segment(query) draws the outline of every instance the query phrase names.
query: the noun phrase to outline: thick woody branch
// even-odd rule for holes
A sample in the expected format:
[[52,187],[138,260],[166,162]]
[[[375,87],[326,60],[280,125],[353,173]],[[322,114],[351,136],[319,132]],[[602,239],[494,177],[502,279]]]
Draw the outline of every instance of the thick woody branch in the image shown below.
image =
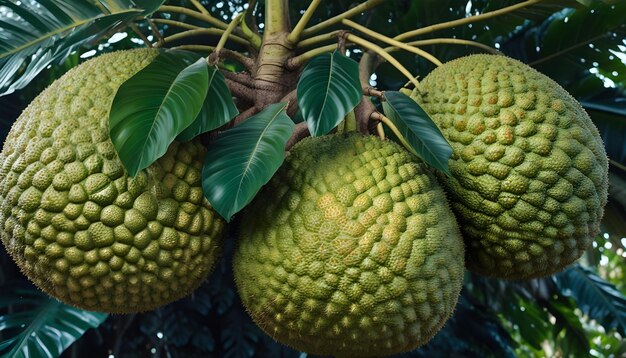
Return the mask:
[[230,122],[232,126],[235,126],[243,122],[260,111],[260,109],[253,105],[253,106],[240,113]]
[[246,56],[239,52],[223,48],[215,52],[216,56],[221,59],[221,58],[230,59],[240,63],[245,67],[248,72],[252,73],[255,71],[256,65],[254,59]]
[[310,135],[306,122],[301,122],[297,124],[296,124],[294,128],[294,130],[291,136],[287,142],[285,148],[286,151],[288,151],[298,142],[306,137]]
[[354,110],[357,124],[357,130],[361,133],[365,134],[369,133],[369,123],[371,118],[374,113],[376,113],[376,109],[370,100],[368,96],[362,96],[361,102],[357,106]]
[[226,79],[226,83],[231,92],[232,96],[238,97],[250,103],[254,103],[254,92],[252,89],[241,84],[228,79]]
[[297,98],[297,94],[296,90],[293,90],[283,97],[280,102],[287,102],[288,104],[286,111],[287,115],[292,116],[297,112],[298,107]]
[[232,72],[224,70],[222,72],[226,79],[230,80],[234,82],[238,83],[251,89],[254,89],[254,80],[250,74],[246,72]]

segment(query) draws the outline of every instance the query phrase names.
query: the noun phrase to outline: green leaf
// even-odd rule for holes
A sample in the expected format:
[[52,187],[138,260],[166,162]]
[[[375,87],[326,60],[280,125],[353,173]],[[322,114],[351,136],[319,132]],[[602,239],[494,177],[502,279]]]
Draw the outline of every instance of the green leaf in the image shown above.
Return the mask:
[[423,159],[428,164],[450,176],[448,161],[452,154],[452,148],[443,136],[441,132],[426,112],[414,101],[409,97],[402,93],[395,91],[386,91],[384,95],[386,101],[382,102],[385,115],[389,118],[408,142],[416,155]]
[[336,51],[331,54],[324,54],[316,57],[309,62],[303,71],[297,86],[297,101],[312,136],[319,136],[327,134],[341,122],[347,113],[353,110],[361,99],[362,91],[359,80],[358,63]]
[[89,328],[96,328],[107,318],[108,314],[84,311],[64,304],[35,289],[28,289],[4,286],[0,300],[0,312],[5,312],[0,318],[0,356],[7,357],[57,357],[74,342],[80,338]]
[[266,184],[283,162],[285,145],[293,130],[294,124],[285,112],[286,104],[281,102],[269,106],[259,113],[249,118],[241,124],[220,134],[209,146],[203,169],[203,189],[205,195],[215,210],[227,221],[250,202],[262,186]]
[[581,311],[599,323],[607,330],[616,329],[622,336],[626,336],[626,297],[611,284],[600,277],[592,271],[579,265],[577,265],[555,276],[556,283],[563,295],[572,297]]
[[563,351],[564,356],[569,357],[576,357],[587,356],[590,348],[588,339],[586,335],[580,319],[575,312],[575,307],[569,298],[560,297],[559,299],[554,299],[545,303],[548,310],[556,320],[554,327],[555,336],[558,337],[559,346]]
[[130,0],[100,0],[96,1],[72,0],[39,0],[18,2],[5,0],[0,0],[0,7],[6,6],[12,16],[3,16],[0,20],[1,33],[0,38],[0,96],[9,94],[28,85],[33,78],[53,62],[59,62],[82,45],[96,41],[109,34],[112,30],[132,21],[142,14],[142,9],[135,8],[135,3]]
[[518,297],[516,301],[510,302],[505,307],[506,316],[510,319],[511,323],[515,325],[517,330],[525,343],[538,350],[542,350],[542,343],[550,338],[551,328],[547,312],[546,312],[534,302],[530,300],[526,300]]
[[163,155],[173,140],[194,121],[201,109],[208,90],[208,65],[202,57],[189,66],[185,57],[191,55],[174,52],[165,52],[156,57],[154,61],[124,83],[119,89],[113,101],[110,116],[110,135],[121,160],[129,174],[133,176]]
[[182,141],[188,141],[198,135],[215,129],[229,122],[235,116],[239,113],[233,101],[232,96],[226,84],[224,76],[221,72],[213,68],[209,68],[209,80],[208,91],[200,112],[192,124],[188,126],[185,130],[178,135],[177,140]]

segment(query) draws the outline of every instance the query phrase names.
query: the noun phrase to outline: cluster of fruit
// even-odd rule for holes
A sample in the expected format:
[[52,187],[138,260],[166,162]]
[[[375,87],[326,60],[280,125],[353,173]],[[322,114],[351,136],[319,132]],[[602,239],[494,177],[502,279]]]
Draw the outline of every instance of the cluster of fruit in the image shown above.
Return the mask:
[[[285,163],[240,216],[233,270],[237,286],[248,312],[264,331],[284,344],[314,354],[346,356],[378,356],[407,351],[430,340],[452,314],[462,286],[465,268],[481,274],[506,279],[529,279],[555,273],[579,258],[597,233],[607,197],[607,158],[598,132],[580,105],[552,80],[521,63],[501,56],[475,55],[450,62],[432,71],[410,95],[428,112],[453,149],[449,177],[433,170],[394,142],[356,133],[338,134],[302,140],[290,152]],[[132,50],[103,55],[70,71],[38,96],[16,121],[0,155],[0,235],[5,246],[25,274],[45,292],[65,302],[89,310],[123,313],[149,310],[187,295],[205,279],[218,257],[224,222],[203,197],[201,171],[205,149],[197,140],[172,145],[165,156],[133,178],[126,174],[108,135],[108,113],[117,88],[156,57],[155,50]]]

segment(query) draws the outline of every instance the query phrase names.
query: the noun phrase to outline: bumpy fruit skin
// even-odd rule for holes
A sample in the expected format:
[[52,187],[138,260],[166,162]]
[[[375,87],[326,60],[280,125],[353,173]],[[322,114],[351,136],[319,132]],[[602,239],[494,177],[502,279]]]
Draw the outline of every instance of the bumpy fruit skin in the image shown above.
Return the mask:
[[372,137],[353,134],[348,136],[338,135],[306,139],[294,146],[284,164],[249,206],[241,222],[237,249],[234,256],[234,275],[243,303],[255,322],[268,334],[284,344],[312,354],[353,357],[382,356],[407,351],[428,341],[437,332],[452,313],[460,292],[464,270],[462,238],[443,191],[432,174],[397,144]]
[[154,164],[131,178],[123,168],[108,134],[108,114],[115,92],[123,82],[151,62],[158,52],[150,50],[133,50],[106,54],[86,62],[61,77],[35,99],[13,125],[0,154],[0,236],[9,253],[29,279],[47,293],[69,304],[89,310],[124,313],[149,310],[187,295],[204,280],[216,260],[224,224],[204,199],[201,186],[201,168],[205,150],[199,143],[173,143],[166,154]]
[[599,133],[579,103],[553,80],[518,61],[495,55],[474,55],[451,61],[436,69],[423,80],[417,100],[431,116],[453,148],[453,156],[449,162],[452,178],[441,178],[466,241],[466,261],[468,269],[483,275],[509,279],[526,279],[544,276],[557,272],[580,257],[597,234],[607,199],[608,179],[608,161]]

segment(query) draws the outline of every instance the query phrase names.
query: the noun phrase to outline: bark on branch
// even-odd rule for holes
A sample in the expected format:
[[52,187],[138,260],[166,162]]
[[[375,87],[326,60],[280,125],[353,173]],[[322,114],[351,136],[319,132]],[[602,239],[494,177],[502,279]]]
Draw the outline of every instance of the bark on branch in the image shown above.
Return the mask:
[[310,135],[306,122],[301,122],[297,124],[296,124],[294,128],[294,130],[291,136],[287,142],[285,148],[286,151],[288,151],[298,142],[306,137]]

